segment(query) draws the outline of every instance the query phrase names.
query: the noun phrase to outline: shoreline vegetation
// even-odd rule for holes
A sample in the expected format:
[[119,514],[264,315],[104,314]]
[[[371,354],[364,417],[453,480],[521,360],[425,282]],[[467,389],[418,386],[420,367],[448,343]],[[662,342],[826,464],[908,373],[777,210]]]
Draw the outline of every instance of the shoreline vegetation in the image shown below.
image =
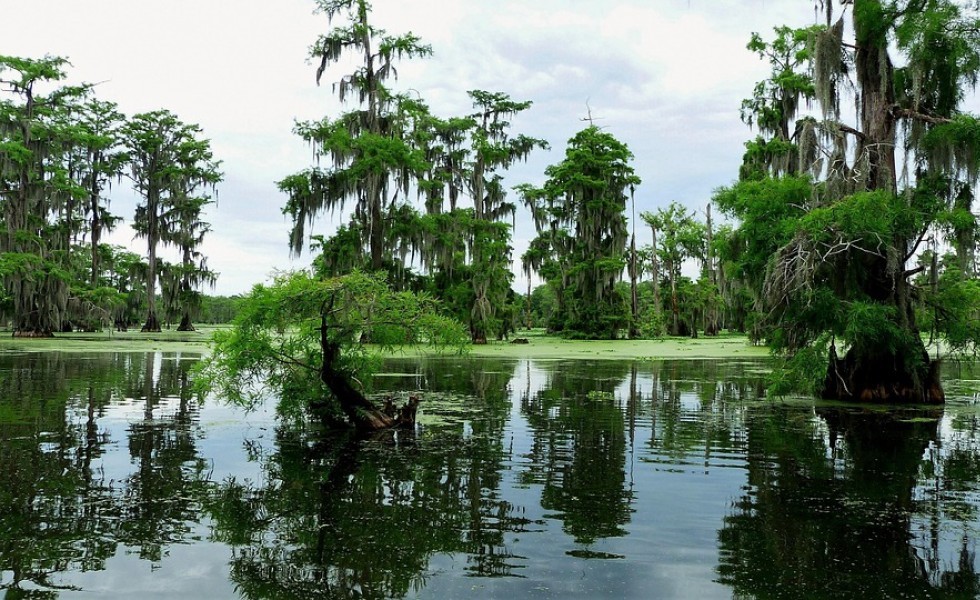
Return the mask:
[[[771,355],[765,346],[751,344],[746,336],[738,334],[723,334],[719,336],[698,338],[674,337],[640,340],[569,340],[546,334],[541,330],[524,330],[517,333],[512,339],[526,339],[529,343],[513,343],[509,341],[491,341],[484,345],[470,345],[466,357],[483,357],[553,359],[709,359],[736,358],[766,358]],[[107,351],[116,352],[183,351],[203,354],[208,352],[212,332],[223,327],[202,326],[198,331],[184,332],[169,330],[153,333],[145,333],[135,329],[123,332],[114,331],[59,333],[54,338],[38,339],[12,338],[8,330],[0,330],[0,352],[16,351],[31,352],[55,351],[66,352],[88,352]],[[396,349],[388,354],[396,357],[433,355],[431,351],[416,349]]]
[[[574,359],[607,360],[747,359],[766,359],[772,356],[767,346],[752,344],[746,335],[735,333],[723,333],[717,336],[704,336],[697,338],[665,336],[661,338],[634,340],[571,340],[545,333],[543,329],[520,330],[508,341],[490,341],[484,345],[470,345],[463,358],[533,358],[539,360],[563,360]],[[151,333],[134,329],[122,332],[115,331],[58,333],[54,338],[13,338],[9,329],[0,329],[0,352],[126,352],[177,351],[203,355],[209,352],[213,331],[230,327],[226,325],[209,326],[204,324],[195,331],[183,332],[172,329]],[[943,359],[973,361],[977,358],[969,354],[956,355],[947,348],[926,342],[930,356]],[[436,356],[435,351],[405,346],[384,353],[394,358]],[[526,339],[529,343],[514,343],[513,339]]]

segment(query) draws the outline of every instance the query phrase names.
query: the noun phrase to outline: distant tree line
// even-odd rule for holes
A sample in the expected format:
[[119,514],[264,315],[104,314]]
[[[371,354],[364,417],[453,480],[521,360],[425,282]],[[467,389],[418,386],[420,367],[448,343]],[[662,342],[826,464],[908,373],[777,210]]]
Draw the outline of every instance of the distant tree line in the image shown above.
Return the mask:
[[[210,270],[199,248],[210,227],[201,214],[222,175],[199,126],[184,123],[169,111],[161,110],[125,117],[114,103],[96,98],[92,85],[65,85],[67,59],[55,57],[36,59],[0,56],[0,319],[19,337],[43,337],[75,329],[94,330],[111,326],[122,330],[142,322],[143,331],[159,331],[161,319],[187,331],[201,304],[201,286],[214,283],[217,274]],[[129,179],[140,200],[131,221],[137,236],[146,242],[147,254],[142,256],[102,242],[122,218],[110,211],[110,188],[123,179]],[[171,264],[156,255],[161,245],[175,248],[180,258]]]

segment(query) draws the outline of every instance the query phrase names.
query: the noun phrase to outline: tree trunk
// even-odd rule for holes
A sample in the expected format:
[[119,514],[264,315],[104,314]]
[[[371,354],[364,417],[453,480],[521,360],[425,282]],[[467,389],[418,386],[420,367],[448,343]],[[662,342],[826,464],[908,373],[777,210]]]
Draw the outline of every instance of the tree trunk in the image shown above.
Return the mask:
[[47,338],[54,337],[53,327],[47,324],[48,319],[41,318],[42,308],[38,300],[40,295],[36,293],[26,293],[20,298],[21,302],[15,304],[15,315],[13,333],[13,337],[24,338]]
[[677,277],[674,271],[674,266],[671,260],[666,266],[668,272],[670,275],[671,297],[671,304],[672,318],[670,334],[673,336],[681,335],[681,332],[679,316],[679,307],[677,295],[676,282]]
[[631,237],[629,270],[631,291],[631,316],[628,335],[630,339],[638,339],[640,336],[638,324],[639,314],[638,304],[637,281],[638,273],[636,259],[636,242],[634,233]]
[[894,104],[893,66],[888,55],[887,27],[883,23],[885,18],[880,0],[856,0],[857,4],[865,5],[862,10],[854,9],[857,46],[855,57],[855,72],[860,90],[860,116],[862,132],[857,149],[858,160],[866,157],[869,169],[867,184],[868,190],[886,190],[894,192],[896,188],[895,135],[895,120],[890,109]]
[[190,318],[189,314],[185,313],[182,317],[182,319],[176,331],[186,332],[196,330],[193,325]]
[[657,229],[651,224],[652,238],[652,250],[651,254],[652,262],[652,276],[653,298],[654,314],[657,324],[657,328],[656,335],[661,335],[663,332],[661,320],[662,310],[660,288],[660,271],[659,258],[657,252]]
[[532,308],[532,304],[531,300],[532,298],[532,294],[530,274],[530,269],[527,273],[528,280],[527,291],[526,314],[526,328],[529,332],[532,328],[532,318],[531,314]]
[[[860,259],[868,277],[858,285],[873,302],[896,308],[895,325],[908,335],[908,343],[897,349],[878,348],[858,350],[852,346],[842,360],[831,353],[822,392],[823,398],[858,402],[942,404],[945,397],[940,382],[938,361],[930,361],[916,324],[910,286],[906,278],[904,261],[893,258],[876,257],[871,259]],[[854,69],[860,91],[859,115],[862,135],[858,139],[856,161],[865,161],[867,173],[863,188],[895,193],[897,188],[895,118],[891,111],[895,103],[892,63],[888,55],[887,17],[880,0],[855,0],[854,23],[857,46]],[[904,254],[910,241],[897,233],[890,242],[895,253]]]
[[146,289],[148,310],[147,320],[141,329],[142,332],[161,332],[161,327],[157,316],[155,288],[157,273],[157,264],[156,247],[159,236],[159,228],[157,211],[159,206],[158,192],[152,190],[147,193],[147,217],[149,221],[147,228],[148,252]]
[[142,327],[140,332],[161,332],[161,325],[155,310],[151,310],[148,315],[147,319],[145,323]]
[[321,317],[321,349],[324,354],[320,372],[320,378],[337,400],[342,410],[351,423],[360,431],[374,431],[397,426],[409,426],[414,425],[418,399],[413,397],[408,404],[397,412],[389,402],[384,411],[380,409],[353,386],[348,376],[335,365],[340,357],[340,345],[328,340],[326,318]]
[[942,404],[945,398],[940,381],[940,361],[931,361],[923,348],[921,362],[911,368],[904,357],[885,352],[880,352],[870,356],[859,356],[851,349],[841,360],[832,352],[821,395],[825,399],[867,403],[912,404]]
[[[99,202],[100,194],[98,177],[94,171],[91,176],[89,195],[89,209],[91,213],[90,230],[91,228],[91,284],[93,289],[99,287],[99,274],[100,270],[99,259],[99,246],[101,239],[101,234],[103,225],[99,207]],[[101,163],[101,153],[96,152],[92,163],[97,164]]]
[[703,328],[705,336],[717,336],[720,331],[720,319],[717,307],[713,299],[715,290],[718,290],[717,277],[717,271],[715,265],[713,247],[713,236],[711,210],[710,202],[706,209],[706,246],[704,275],[710,285],[709,293],[712,300],[705,302]]

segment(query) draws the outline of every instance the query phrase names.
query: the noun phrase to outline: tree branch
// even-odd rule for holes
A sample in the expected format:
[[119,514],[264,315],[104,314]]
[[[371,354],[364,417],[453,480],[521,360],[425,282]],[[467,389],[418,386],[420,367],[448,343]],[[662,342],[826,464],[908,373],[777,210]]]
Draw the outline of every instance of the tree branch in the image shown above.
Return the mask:
[[928,228],[924,228],[914,245],[912,247],[904,257],[903,262],[907,261],[914,255],[918,248],[924,240],[926,235],[928,231]]
[[303,368],[313,372],[318,372],[317,368],[307,364],[293,357],[278,349],[272,348],[272,352],[276,355],[274,359],[283,364],[289,364]]
[[920,266],[913,269],[908,270],[904,271],[903,276],[904,278],[908,278],[913,276],[924,271],[927,268],[924,266]]
[[853,135],[859,139],[863,141],[866,137],[864,133],[847,125],[840,123],[836,124],[841,131]]
[[910,109],[904,108],[897,105],[893,105],[888,109],[894,119],[910,119],[935,124],[943,124],[952,122],[951,119],[944,117],[938,117]]

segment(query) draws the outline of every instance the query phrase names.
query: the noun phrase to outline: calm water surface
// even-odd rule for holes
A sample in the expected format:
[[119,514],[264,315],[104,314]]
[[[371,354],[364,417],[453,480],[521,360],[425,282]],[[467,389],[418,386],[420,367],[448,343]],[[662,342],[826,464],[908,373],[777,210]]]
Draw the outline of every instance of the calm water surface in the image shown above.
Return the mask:
[[867,410],[797,400],[764,401],[765,361],[671,361],[397,360],[374,382],[377,393],[398,395],[425,390],[419,429],[361,441],[342,434],[325,435],[279,426],[272,412],[245,414],[212,398],[200,403],[188,390],[188,370],[195,356],[163,353],[0,353],[0,598],[915,598],[980,598],[976,548],[980,529],[980,369],[971,365],[946,367],[947,406],[938,410]]

